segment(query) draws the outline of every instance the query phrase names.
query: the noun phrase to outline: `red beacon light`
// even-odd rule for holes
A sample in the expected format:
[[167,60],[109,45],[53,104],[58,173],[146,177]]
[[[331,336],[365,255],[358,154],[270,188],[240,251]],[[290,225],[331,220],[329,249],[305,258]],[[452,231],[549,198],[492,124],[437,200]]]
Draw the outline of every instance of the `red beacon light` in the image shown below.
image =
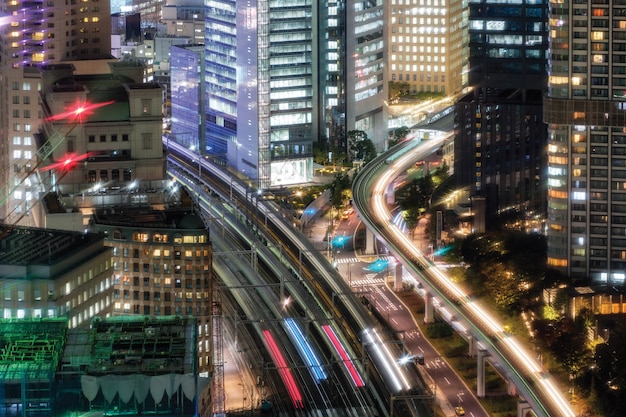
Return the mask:
[[94,155],[93,151],[82,155],[78,155],[74,153],[68,154],[62,159],[60,161],[47,166],[40,169],[40,171],[47,171],[55,169],[62,171],[68,172],[74,168],[79,162],[84,160]]
[[73,105],[64,112],[59,114],[48,117],[45,121],[56,121],[68,119],[70,121],[77,123],[82,123],[85,118],[90,115],[93,114],[95,109],[114,103],[114,101],[106,101],[108,102],[98,103],[93,104],[86,102],[78,102]]

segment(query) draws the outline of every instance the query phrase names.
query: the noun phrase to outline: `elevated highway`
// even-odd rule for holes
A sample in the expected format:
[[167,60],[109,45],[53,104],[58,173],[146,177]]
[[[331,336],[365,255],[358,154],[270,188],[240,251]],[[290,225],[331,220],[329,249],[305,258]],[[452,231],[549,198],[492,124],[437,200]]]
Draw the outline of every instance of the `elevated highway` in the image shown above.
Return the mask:
[[[473,300],[443,272],[433,265],[391,221],[392,217],[386,198],[392,183],[414,163],[423,159],[437,150],[442,144],[443,139],[432,139],[424,141],[413,140],[402,143],[366,165],[353,182],[353,201],[361,219],[373,235],[382,240],[408,273],[406,279],[416,280],[426,303],[426,316],[435,304],[441,317],[469,342],[479,361],[489,360],[493,365],[514,387],[520,398],[519,414],[526,415],[525,410],[531,409],[534,414],[540,417],[574,417],[575,413],[554,380],[514,336],[507,334],[497,318],[477,301]],[[479,377],[477,396],[484,396],[484,382]]]

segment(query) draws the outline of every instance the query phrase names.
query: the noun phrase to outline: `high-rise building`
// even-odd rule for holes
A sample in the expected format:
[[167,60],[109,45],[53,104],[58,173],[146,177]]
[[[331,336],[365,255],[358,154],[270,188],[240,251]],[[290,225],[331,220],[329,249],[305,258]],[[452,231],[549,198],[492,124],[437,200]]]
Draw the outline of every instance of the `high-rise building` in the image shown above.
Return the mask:
[[487,220],[494,217],[499,210],[514,209],[534,210],[545,214],[546,198],[545,174],[546,168],[545,148],[547,141],[547,130],[543,120],[542,100],[547,78],[546,72],[548,39],[546,2],[541,0],[524,0],[514,4],[488,0],[470,1],[469,10],[469,83],[472,90],[456,103],[455,154],[455,178],[457,187],[467,187],[470,195],[481,195],[486,198]]
[[626,3],[615,0],[602,2],[582,1],[569,4],[551,1],[549,20],[550,49],[548,89],[544,104],[544,117],[549,129],[547,182],[548,186],[548,264],[566,274],[575,281],[588,279],[593,283],[622,286],[626,283],[626,49]]
[[166,27],[166,32],[168,36],[185,37],[192,39],[192,43],[197,44],[204,43],[204,29],[205,11],[204,0],[168,0],[165,5],[161,7],[161,20]]
[[[260,189],[309,182],[313,174],[313,142],[329,147],[334,146],[343,151],[347,149],[346,131],[355,129],[364,130],[381,150],[386,138],[386,83],[384,77],[384,42],[382,2],[355,2],[345,6],[339,3],[319,4],[297,0],[285,4],[266,1],[237,2],[226,0],[211,2],[206,12],[205,67],[206,109],[203,115],[206,125],[206,141],[202,144],[201,152],[215,157],[255,181]],[[346,18],[356,22],[351,33],[346,33]]]
[[99,0],[71,3],[36,0],[26,2],[10,0],[0,0],[0,13],[15,17],[10,23],[0,27],[0,183],[4,184],[0,192],[0,219],[7,221],[20,217],[28,224],[37,225],[35,218],[23,215],[29,213],[41,190],[37,175],[30,175],[36,163],[36,154],[34,135],[39,129],[42,115],[39,100],[41,81],[38,65],[60,62],[80,61],[84,64],[90,61],[110,58],[111,48],[110,32],[111,24],[109,1]]
[[[387,43],[385,32],[385,8],[382,0],[370,1],[355,0],[338,6],[338,17],[343,20],[346,34],[345,38],[346,50],[344,54],[346,71],[345,70],[346,127],[347,131],[358,130],[365,132],[376,147],[377,151],[385,150],[388,133],[387,117],[388,83],[388,72],[386,67]],[[340,12],[345,7],[345,16]],[[320,84],[320,90],[327,87]]]
[[[163,90],[159,84],[135,82],[141,79],[144,67],[135,62],[111,63],[111,74],[75,75],[73,65],[63,64],[41,66],[43,85],[42,108],[45,115],[58,115],[68,103],[92,103],[98,106],[87,113],[83,123],[68,123],[65,119],[47,118],[41,135],[53,143],[60,133],[62,140],[45,163],[44,182],[53,186],[44,200],[46,225],[77,230],[89,229],[105,237],[106,246],[113,248],[109,256],[111,273],[109,284],[111,288],[109,315],[169,316],[173,315],[192,316],[197,319],[198,333],[196,351],[198,362],[197,371],[204,374],[211,373],[210,289],[212,249],[207,230],[201,219],[193,213],[193,206],[188,196],[165,177],[165,160],[161,137]],[[200,400],[202,415],[210,409],[210,390],[204,390]],[[68,159],[78,163],[64,164]]]
[[425,1],[411,0],[392,0],[386,3],[386,12],[389,18],[386,28],[388,40],[388,49],[387,62],[390,81],[402,87],[402,91],[410,94],[425,93],[437,93],[451,95],[460,93],[467,85],[467,10],[467,0],[459,0],[446,1],[440,0]]
[[155,210],[145,206],[119,206],[113,208],[96,210],[90,224],[90,230],[103,234],[107,245],[113,247],[112,259],[113,315],[169,316],[173,315],[192,316],[196,317],[199,330],[198,339],[198,372],[209,372],[211,363],[210,356],[210,332],[211,306],[210,297],[212,248],[208,233],[201,218],[190,211],[190,207]]

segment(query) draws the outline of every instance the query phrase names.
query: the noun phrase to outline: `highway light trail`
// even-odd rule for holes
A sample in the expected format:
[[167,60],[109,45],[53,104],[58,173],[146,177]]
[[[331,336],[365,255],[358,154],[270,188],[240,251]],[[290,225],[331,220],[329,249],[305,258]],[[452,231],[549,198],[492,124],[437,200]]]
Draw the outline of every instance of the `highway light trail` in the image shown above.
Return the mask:
[[395,392],[399,392],[403,390],[409,390],[411,386],[400,366],[399,360],[395,358],[388,346],[382,339],[375,329],[365,329],[363,333],[365,337],[365,345],[373,351],[376,362],[384,368],[388,378],[394,386],[390,388]]
[[301,394],[290,369],[288,368],[285,360],[270,331],[268,330],[263,330],[263,334],[271,355],[285,385],[295,408],[304,408],[303,399]]
[[[470,299],[461,286],[457,285],[445,274],[439,269],[432,265],[414,245],[412,241],[400,230],[393,220],[392,214],[386,204],[385,193],[388,185],[399,175],[399,171],[411,166],[415,158],[413,154],[404,150],[384,161],[390,168],[383,171],[374,181],[372,187],[372,215],[379,221],[379,227],[389,231],[395,240],[406,254],[415,262],[417,267],[425,272],[453,300],[460,306],[464,307],[472,316],[475,322],[488,331],[490,336],[504,345],[514,356],[516,364],[522,364],[521,369],[524,377],[534,380],[545,393],[545,397],[555,405],[563,416],[570,417],[576,416],[570,405],[565,399],[561,390],[557,388],[555,382],[542,369],[531,355],[519,344],[517,340],[506,333],[503,326],[489,313],[476,302]],[[423,141],[419,149],[424,156],[439,145],[435,140]],[[454,317],[448,313],[448,318],[453,321]],[[407,150],[415,149],[411,147]]]
[[299,325],[295,322],[293,318],[285,318],[284,322],[288,332],[294,341],[297,349],[311,371],[316,382],[317,383],[327,379],[327,375],[318,357],[307,339],[304,335]]
[[353,362],[348,355],[345,349],[339,340],[336,334],[332,328],[328,325],[323,325],[322,328],[334,347],[337,353],[341,359],[349,374],[353,382],[356,387],[363,387],[365,383],[360,374],[356,368]]

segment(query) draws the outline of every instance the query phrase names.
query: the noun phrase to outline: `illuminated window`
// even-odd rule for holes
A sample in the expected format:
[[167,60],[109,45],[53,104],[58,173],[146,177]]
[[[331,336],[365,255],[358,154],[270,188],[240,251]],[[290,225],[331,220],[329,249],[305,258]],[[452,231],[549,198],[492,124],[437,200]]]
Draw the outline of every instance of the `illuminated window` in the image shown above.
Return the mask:
[[133,234],[133,241],[140,242],[147,242],[149,237],[147,233],[135,232]]
[[605,32],[599,31],[595,31],[591,32],[591,39],[594,40],[604,40],[605,36]]
[[576,119],[584,119],[585,117],[585,112],[574,112],[573,116],[575,120]]

